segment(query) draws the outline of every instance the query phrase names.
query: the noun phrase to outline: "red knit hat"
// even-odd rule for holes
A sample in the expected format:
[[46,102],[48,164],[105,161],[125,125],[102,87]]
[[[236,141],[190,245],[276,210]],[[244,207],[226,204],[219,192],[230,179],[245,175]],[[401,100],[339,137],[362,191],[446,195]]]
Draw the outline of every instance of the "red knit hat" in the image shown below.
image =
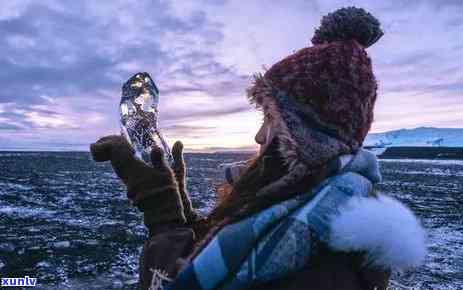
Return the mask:
[[376,98],[377,84],[373,73],[370,59],[364,49],[375,42],[383,35],[378,20],[365,10],[353,7],[340,9],[323,17],[321,27],[317,29],[312,41],[315,46],[304,48],[276,63],[263,75],[257,75],[253,86],[248,89],[248,96],[252,103],[269,114],[280,123],[282,129],[279,135],[281,153],[291,166],[301,160],[308,168],[315,168],[340,155],[357,151],[369,130],[373,119],[373,109]]

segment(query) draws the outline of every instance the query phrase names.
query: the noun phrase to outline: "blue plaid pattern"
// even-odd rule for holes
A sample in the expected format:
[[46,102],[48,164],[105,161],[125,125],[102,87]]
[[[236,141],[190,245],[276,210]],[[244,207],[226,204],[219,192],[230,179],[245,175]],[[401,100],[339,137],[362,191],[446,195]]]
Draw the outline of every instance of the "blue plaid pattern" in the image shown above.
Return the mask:
[[296,197],[273,206],[257,214],[237,223],[226,226],[192,262],[185,270],[180,273],[175,280],[164,288],[171,290],[177,289],[208,290],[218,289],[225,290],[236,290],[245,289],[253,285],[283,277],[289,273],[300,270],[317,251],[316,244],[327,240],[330,232],[329,225],[330,217],[339,213],[339,209],[352,197],[368,197],[373,186],[372,182],[358,173],[347,172],[328,179],[311,192]]

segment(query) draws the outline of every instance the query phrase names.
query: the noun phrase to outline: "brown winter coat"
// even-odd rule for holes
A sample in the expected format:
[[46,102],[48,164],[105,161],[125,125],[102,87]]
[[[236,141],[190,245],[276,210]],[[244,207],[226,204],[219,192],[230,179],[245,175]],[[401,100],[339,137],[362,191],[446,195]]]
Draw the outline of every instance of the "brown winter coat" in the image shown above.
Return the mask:
[[[186,194],[183,181],[177,182],[172,181],[172,173],[163,162],[159,162],[156,170],[145,166],[134,158],[126,142],[119,136],[109,136],[101,139],[91,147],[94,160],[101,161],[111,160],[116,173],[129,188],[135,188],[145,196],[137,206],[144,211],[144,221],[149,230],[150,234],[144,245],[140,263],[140,282],[141,289],[149,289],[153,274],[151,269],[161,269],[166,272],[169,278],[173,279],[182,266],[182,259],[190,256],[193,250],[197,249],[198,242],[203,239],[210,227],[201,220],[186,219],[189,223],[185,223],[185,214],[179,212],[176,205],[180,200],[180,196]],[[335,253],[325,249],[301,271],[293,274],[285,278],[262,285],[257,285],[251,289],[317,289],[321,290],[336,289],[356,290],[365,289],[386,289],[389,277],[388,273],[362,267],[362,255]],[[266,176],[273,176],[277,171],[278,163],[273,163],[265,170],[255,169]],[[177,177],[184,177],[184,169],[183,158],[173,166]],[[254,200],[253,212],[260,207],[268,206],[266,197],[261,200]],[[171,192],[169,182],[176,188],[181,183],[180,193],[176,191]],[[249,180],[249,187],[254,187],[256,180]],[[173,150],[180,152],[176,155],[181,156],[181,150]],[[139,198],[140,194],[136,195],[135,201]],[[157,180],[156,184],[152,183]]]
[[[184,187],[185,170],[180,143],[175,146],[173,151],[178,161],[173,165],[173,173],[162,160],[157,160],[153,153],[153,164],[157,164],[156,170],[146,166],[134,158],[128,144],[119,136],[109,136],[101,139],[96,143],[92,145],[91,151],[95,160],[102,161],[111,160],[114,170],[129,189],[136,188],[137,194],[134,199],[143,201],[135,204],[144,212],[144,221],[149,230],[149,236],[144,245],[140,263],[140,285],[142,290],[149,289],[153,275],[152,269],[161,269],[166,272],[169,278],[173,279],[182,266],[182,258],[187,258],[193,251],[198,249],[198,242],[202,240],[210,228],[204,221],[187,218],[185,224],[185,216],[194,218],[193,214],[183,214],[184,206],[178,207],[182,194],[187,198],[187,193]],[[301,271],[293,274],[285,278],[262,285],[257,285],[251,289],[317,289],[321,290],[336,289],[356,290],[365,289],[386,289],[389,273],[363,268],[361,255],[336,253],[325,249]],[[261,157],[256,163],[255,172],[248,172],[251,176],[255,173],[261,174],[264,179],[259,181],[258,175],[240,184],[243,192],[248,191],[269,177],[276,178],[275,174],[281,173],[279,159]],[[252,212],[268,206],[268,197],[253,200]],[[171,186],[180,190],[172,191]],[[247,204],[238,204],[240,208]],[[174,173],[177,181],[173,181]],[[232,194],[240,194],[239,191]]]
[[[389,281],[389,273],[382,271],[362,267],[363,257],[359,254],[333,252],[326,249],[301,271],[293,274],[283,279],[256,286],[251,288],[257,290],[300,290],[304,289],[323,290],[333,290],[340,289],[347,290],[386,289]],[[181,266],[181,259],[187,256],[193,248],[195,236],[193,228],[183,227],[167,226],[160,230],[145,242],[142,256],[140,262],[140,284],[142,289],[148,289],[153,274],[149,269],[165,269],[168,273],[170,277],[174,277],[177,271]]]

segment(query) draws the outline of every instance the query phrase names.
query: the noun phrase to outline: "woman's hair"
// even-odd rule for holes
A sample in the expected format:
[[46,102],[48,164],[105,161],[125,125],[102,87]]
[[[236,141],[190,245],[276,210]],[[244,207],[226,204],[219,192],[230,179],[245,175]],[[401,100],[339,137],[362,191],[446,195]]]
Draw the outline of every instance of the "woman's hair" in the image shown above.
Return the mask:
[[[208,217],[209,220],[213,225],[226,219],[230,222],[237,221],[252,214],[260,211],[272,205],[292,197],[297,194],[304,193],[329,175],[332,170],[330,163],[314,169],[308,170],[306,166],[295,167],[297,172],[290,171],[287,164],[282,156],[280,152],[279,140],[276,136],[263,153],[254,159],[248,168],[236,182],[233,186],[226,185],[218,188],[218,192],[221,197],[220,201],[216,208],[212,211]],[[274,186],[275,190],[272,193],[259,195],[264,188],[268,188]]]
[[[191,260],[204,248],[220,229],[227,225],[238,221],[282,201],[301,193],[305,193],[333,172],[330,163],[315,169],[299,172],[296,178],[287,178],[295,173],[289,170],[288,166],[280,152],[279,139],[275,137],[264,152],[253,160],[247,169],[235,183],[233,186],[228,184],[217,187],[217,191],[220,198],[219,203],[212,211],[204,222],[198,228],[198,243],[192,253],[187,259]],[[273,194],[260,195],[256,194],[262,189],[273,185],[277,183],[277,189]],[[308,168],[303,165],[302,168]]]
[[208,218],[212,221],[219,221],[227,217],[239,218],[250,214],[249,210],[252,206],[254,212],[265,207],[270,202],[264,198],[257,197],[256,194],[260,189],[285,175],[288,171],[287,167],[283,161],[278,149],[278,139],[275,137],[264,152],[249,163],[251,163],[247,169],[233,185],[221,185],[217,190],[220,197],[219,204],[211,213]]

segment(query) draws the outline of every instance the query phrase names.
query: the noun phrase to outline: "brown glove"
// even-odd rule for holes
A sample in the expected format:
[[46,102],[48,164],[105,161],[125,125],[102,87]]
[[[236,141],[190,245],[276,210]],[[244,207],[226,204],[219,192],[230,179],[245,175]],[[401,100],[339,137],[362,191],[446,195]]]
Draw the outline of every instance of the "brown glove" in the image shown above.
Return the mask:
[[[186,221],[177,182],[171,169],[164,160],[164,155],[161,149],[157,147],[153,148],[151,154],[152,168],[134,156],[134,151],[128,143],[122,136],[113,135],[101,138],[95,143],[91,144],[90,148],[93,159],[98,162],[110,161],[115,172],[127,187],[127,195],[140,210],[144,212],[144,222],[151,232],[153,226],[164,225],[169,223],[184,224]],[[184,146],[178,140],[174,146],[174,163],[173,167],[178,171],[182,166],[184,169],[183,157],[178,156],[182,151],[175,148]]]

